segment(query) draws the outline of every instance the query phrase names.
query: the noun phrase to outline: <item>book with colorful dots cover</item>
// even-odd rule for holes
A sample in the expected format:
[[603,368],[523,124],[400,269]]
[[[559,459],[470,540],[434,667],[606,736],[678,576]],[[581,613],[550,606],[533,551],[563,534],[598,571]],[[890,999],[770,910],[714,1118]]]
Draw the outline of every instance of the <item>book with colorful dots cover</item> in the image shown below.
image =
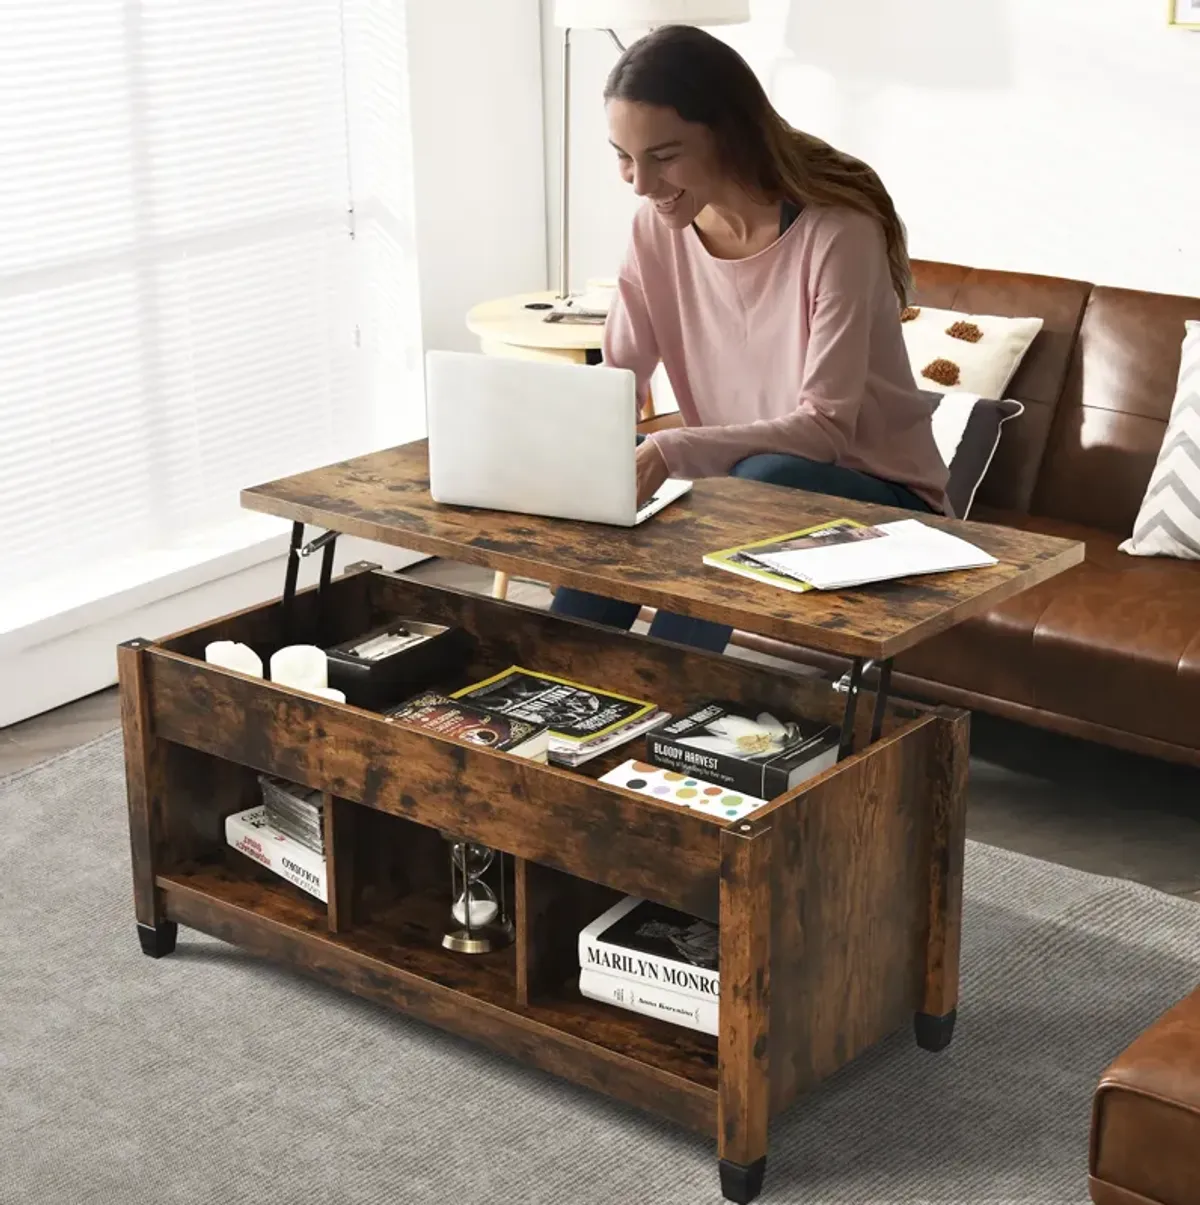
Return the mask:
[[730,822],[741,819],[765,803],[765,799],[727,788],[685,773],[664,769],[636,759],[631,759],[600,777],[600,782],[640,793],[663,802],[685,807]]
[[836,763],[840,733],[833,725],[773,713],[765,709],[718,700],[709,702],[653,730],[646,738],[646,762],[663,769],[708,780],[715,785],[768,800],[774,799]]

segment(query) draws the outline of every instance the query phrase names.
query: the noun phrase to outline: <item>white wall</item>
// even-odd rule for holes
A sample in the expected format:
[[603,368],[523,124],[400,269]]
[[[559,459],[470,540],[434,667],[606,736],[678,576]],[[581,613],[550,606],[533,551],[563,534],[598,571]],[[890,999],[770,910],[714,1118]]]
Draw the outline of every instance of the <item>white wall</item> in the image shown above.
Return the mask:
[[[1200,296],[1200,124],[1200,35],[1166,26],[1166,4],[1153,0],[918,0],[862,0],[836,5],[817,0],[755,0],[752,25],[716,31],[745,53],[788,120],[867,160],[880,172],[907,223],[913,256],[989,267],[1078,277],[1102,284]],[[617,53],[604,34],[577,30],[574,38],[573,201],[572,280],[616,271],[632,209],[605,142],[600,92]],[[551,270],[556,272],[557,133],[546,154]],[[556,129],[559,99],[557,63],[548,61],[545,102]],[[557,44],[550,0],[544,0],[543,37],[548,51]]]
[[465,313],[482,300],[546,287],[544,181],[539,0],[409,0],[407,9],[409,69],[413,128],[413,162],[422,318],[425,347],[473,350],[479,345],[465,328]]

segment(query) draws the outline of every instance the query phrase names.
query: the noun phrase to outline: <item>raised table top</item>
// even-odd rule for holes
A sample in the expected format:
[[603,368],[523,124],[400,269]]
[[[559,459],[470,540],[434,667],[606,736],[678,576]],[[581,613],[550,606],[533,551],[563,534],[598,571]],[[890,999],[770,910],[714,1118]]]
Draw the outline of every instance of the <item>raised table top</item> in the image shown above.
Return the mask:
[[703,565],[703,554],[842,517],[873,524],[912,516],[912,512],[725,477],[697,481],[691,494],[635,529],[441,505],[429,496],[427,449],[423,440],[244,490],[242,506],[325,529],[728,624],[811,649],[876,659],[891,658],[956,624],[981,613],[1084,560],[1083,543],[993,525],[922,515],[922,522],[949,529],[998,558],[997,566],[919,577],[836,592],[794,593]]

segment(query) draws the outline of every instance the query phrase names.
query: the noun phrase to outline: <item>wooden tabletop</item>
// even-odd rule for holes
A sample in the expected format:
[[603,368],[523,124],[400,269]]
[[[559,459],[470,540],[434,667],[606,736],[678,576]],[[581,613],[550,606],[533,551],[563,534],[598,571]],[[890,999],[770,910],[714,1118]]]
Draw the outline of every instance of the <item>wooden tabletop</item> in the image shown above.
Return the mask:
[[730,478],[697,480],[691,494],[632,529],[436,504],[429,496],[426,444],[423,440],[245,490],[240,499],[247,508],[355,536],[724,623],[815,650],[879,659],[891,657],[966,619],[979,614],[1082,561],[1083,543],[991,525],[921,515],[922,521],[951,530],[998,558],[999,564],[982,569],[918,577],[838,592],[793,593],[703,565],[703,554],[843,516],[871,524],[914,516],[912,512]]
[[558,297],[554,290],[536,293],[521,294],[480,303],[471,309],[466,318],[468,329],[483,340],[523,347],[566,350],[595,350],[602,347],[604,324],[549,323],[544,320],[548,309],[529,309],[530,305],[551,307]]

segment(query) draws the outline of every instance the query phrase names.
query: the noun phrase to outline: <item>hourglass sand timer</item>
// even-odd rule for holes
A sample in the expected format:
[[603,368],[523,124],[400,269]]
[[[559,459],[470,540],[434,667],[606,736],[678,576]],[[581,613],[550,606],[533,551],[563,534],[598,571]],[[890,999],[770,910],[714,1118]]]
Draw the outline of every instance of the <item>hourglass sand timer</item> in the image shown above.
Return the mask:
[[[443,947],[458,952],[472,954],[489,952],[512,943],[515,931],[506,906],[506,854],[487,846],[449,838],[451,845],[451,915],[456,926],[445,934],[442,941]],[[489,883],[489,878],[496,883],[498,890]]]

